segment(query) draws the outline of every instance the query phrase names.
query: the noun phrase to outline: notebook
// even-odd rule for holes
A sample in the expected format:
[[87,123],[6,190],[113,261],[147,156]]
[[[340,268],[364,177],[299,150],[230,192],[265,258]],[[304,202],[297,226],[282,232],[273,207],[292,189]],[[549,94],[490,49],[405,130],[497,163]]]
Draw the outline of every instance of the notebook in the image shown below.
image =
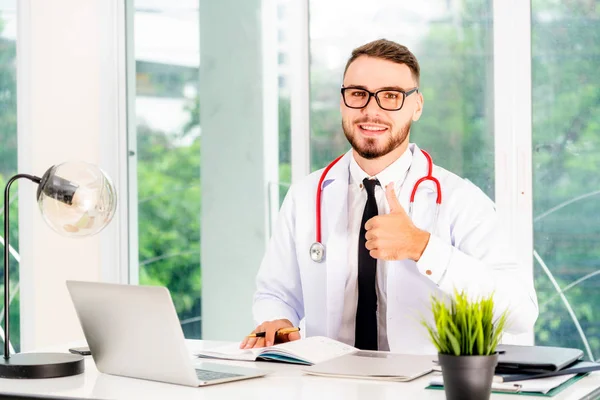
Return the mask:
[[435,366],[434,361],[437,357],[433,355],[409,355],[385,352],[367,351],[360,351],[355,353],[343,356],[303,369],[306,374],[330,377],[361,379],[402,382],[410,381],[431,372]]
[[201,358],[222,359],[244,361],[274,361],[305,365],[313,365],[348,354],[350,354],[358,351],[358,349],[330,338],[319,336],[314,336],[303,339],[275,345],[269,347],[245,350],[239,348],[239,343],[230,344],[198,352],[194,355]]

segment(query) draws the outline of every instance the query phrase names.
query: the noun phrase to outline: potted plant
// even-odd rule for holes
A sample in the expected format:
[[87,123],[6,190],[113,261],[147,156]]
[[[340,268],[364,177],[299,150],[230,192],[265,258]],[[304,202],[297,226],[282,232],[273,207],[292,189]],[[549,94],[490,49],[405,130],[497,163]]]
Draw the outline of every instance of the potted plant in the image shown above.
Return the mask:
[[424,321],[424,325],[427,329],[430,337],[438,352],[438,358],[442,371],[446,400],[489,400],[494,373],[498,360],[496,347],[499,342],[506,323],[507,314],[505,311],[495,319],[493,314],[494,306],[493,295],[471,301],[464,292],[455,292],[454,296],[447,302],[432,297],[431,308],[435,322],[433,326]]

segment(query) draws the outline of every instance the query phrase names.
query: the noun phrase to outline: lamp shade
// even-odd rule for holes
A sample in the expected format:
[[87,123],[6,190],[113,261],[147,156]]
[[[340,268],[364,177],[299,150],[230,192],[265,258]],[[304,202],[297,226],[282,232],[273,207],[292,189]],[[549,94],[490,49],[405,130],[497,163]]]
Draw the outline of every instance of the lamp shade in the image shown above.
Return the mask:
[[80,161],[66,162],[49,168],[43,176],[37,190],[37,201],[44,219],[51,228],[62,235],[74,237],[83,237],[96,234],[109,224],[115,213],[117,201],[113,183],[104,171],[95,165]]

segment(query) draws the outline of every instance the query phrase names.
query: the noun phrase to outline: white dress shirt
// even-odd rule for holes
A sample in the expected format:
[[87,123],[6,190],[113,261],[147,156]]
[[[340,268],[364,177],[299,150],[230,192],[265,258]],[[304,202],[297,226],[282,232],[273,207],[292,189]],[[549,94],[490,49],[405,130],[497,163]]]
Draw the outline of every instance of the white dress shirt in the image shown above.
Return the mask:
[[[375,176],[371,177],[359,167],[355,159],[351,157],[349,169],[348,208],[348,252],[349,274],[346,278],[342,319],[338,340],[354,347],[356,314],[358,298],[358,239],[363,214],[367,199],[367,194],[362,183],[364,178],[375,178],[379,180],[381,186],[375,186],[375,192],[378,214],[385,214],[390,212],[385,193],[385,188],[390,182],[394,183],[395,193],[398,193],[405,179],[412,161],[412,152],[407,149],[404,154],[384,170]],[[388,262],[381,260],[377,260],[376,284],[377,302],[378,338],[378,350],[389,351],[389,346],[387,338],[386,318],[387,302],[387,290],[386,286]]]

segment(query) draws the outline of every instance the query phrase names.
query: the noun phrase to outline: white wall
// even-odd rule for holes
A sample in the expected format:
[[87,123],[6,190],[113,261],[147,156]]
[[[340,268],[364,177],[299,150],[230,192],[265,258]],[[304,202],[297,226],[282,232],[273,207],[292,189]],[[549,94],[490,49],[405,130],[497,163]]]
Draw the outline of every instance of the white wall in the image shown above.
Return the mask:
[[65,283],[67,279],[119,281],[123,275],[120,260],[127,247],[127,237],[120,225],[121,218],[126,215],[126,203],[120,195],[126,193],[122,176],[126,171],[124,89],[124,5],[122,0],[19,0],[17,46],[18,68],[18,87],[19,171],[40,176],[52,165],[69,160],[82,160],[98,164],[109,174],[117,186],[119,209],[111,225],[94,238],[70,239],[59,236],[43,222],[35,200],[36,185],[26,180],[19,184],[21,315],[22,351],[83,338]]

